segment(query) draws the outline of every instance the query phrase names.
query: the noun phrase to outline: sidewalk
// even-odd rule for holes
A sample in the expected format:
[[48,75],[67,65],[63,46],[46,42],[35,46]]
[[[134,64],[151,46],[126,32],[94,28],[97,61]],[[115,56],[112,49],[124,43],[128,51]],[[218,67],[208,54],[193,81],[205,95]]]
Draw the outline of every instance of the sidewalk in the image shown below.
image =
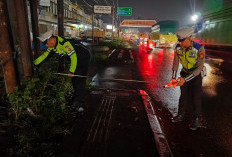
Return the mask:
[[[96,86],[89,90],[86,101],[84,105],[85,110],[83,113],[79,113],[77,122],[73,129],[73,133],[71,135],[67,135],[64,139],[64,153],[59,156],[72,157],[72,156],[85,157],[110,157],[127,156],[142,157],[140,156],[149,157],[158,157],[160,153],[157,149],[157,141],[155,141],[154,135],[158,129],[154,130],[155,127],[151,127],[148,119],[149,115],[146,110],[145,100],[141,99],[145,96],[141,95],[140,91],[135,89],[132,82],[108,81],[102,80],[99,78],[105,78],[110,79],[114,78],[133,79],[133,69],[135,65],[126,61],[133,60],[131,52],[116,51],[112,60],[119,60],[119,64],[115,62],[111,65],[101,68],[95,76],[92,83]],[[159,147],[164,147],[160,145]]]

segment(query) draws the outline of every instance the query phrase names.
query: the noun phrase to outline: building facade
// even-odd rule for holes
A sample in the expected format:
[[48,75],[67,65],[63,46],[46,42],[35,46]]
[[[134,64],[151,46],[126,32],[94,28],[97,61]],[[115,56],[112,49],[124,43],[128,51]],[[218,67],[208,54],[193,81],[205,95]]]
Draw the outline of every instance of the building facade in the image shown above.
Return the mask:
[[[92,15],[86,14],[83,8],[80,7],[77,3],[73,3],[69,0],[64,0],[64,35],[66,36],[77,37],[81,36],[81,33],[89,30],[92,29]],[[40,33],[44,33],[48,30],[53,30],[56,35],[58,33],[58,29],[57,22],[58,24],[57,9],[57,0],[50,0],[50,6],[46,7],[42,6],[39,6],[38,10],[39,18],[39,27]],[[99,19],[94,18],[94,21],[95,29],[103,29],[103,21]]]

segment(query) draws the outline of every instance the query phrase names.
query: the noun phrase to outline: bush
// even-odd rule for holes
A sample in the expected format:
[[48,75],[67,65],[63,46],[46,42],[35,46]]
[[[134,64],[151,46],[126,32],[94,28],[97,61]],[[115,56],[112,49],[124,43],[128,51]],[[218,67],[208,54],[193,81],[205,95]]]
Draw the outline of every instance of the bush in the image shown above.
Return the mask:
[[106,63],[108,56],[109,55],[108,52],[103,52],[101,53],[96,53],[92,55],[91,62],[94,63]]
[[125,45],[126,45],[126,41],[122,38],[116,38],[112,41],[102,41],[98,44],[101,46],[107,46],[111,48],[109,49],[122,48],[126,48]]
[[65,121],[70,115],[70,109],[66,107],[66,99],[71,92],[72,88],[70,78],[65,77],[56,75],[49,71],[44,70],[40,70],[33,78],[23,80],[20,88],[17,88],[13,94],[8,95],[9,100],[11,104],[11,109],[15,116],[15,120],[23,124],[22,128],[18,130],[18,134],[15,136],[17,143],[17,147],[12,152],[11,156],[33,156],[38,150],[41,156],[47,156],[46,154],[54,153],[54,149],[57,149],[57,143],[53,141],[53,137],[67,133],[67,130],[64,126]]

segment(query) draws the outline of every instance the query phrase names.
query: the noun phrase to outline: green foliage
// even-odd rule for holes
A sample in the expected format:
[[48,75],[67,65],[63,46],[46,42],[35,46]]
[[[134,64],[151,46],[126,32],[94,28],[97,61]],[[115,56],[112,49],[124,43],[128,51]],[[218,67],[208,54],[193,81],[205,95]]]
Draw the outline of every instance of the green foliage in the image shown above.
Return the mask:
[[23,80],[20,88],[16,88],[15,92],[12,94],[8,95],[9,99],[10,102],[12,106],[11,109],[14,111],[15,115],[15,119],[18,120],[19,116],[28,108],[29,108],[36,112],[36,113],[45,112],[47,108],[55,108],[59,107],[63,110],[66,102],[65,97],[65,93],[69,90],[71,86],[70,84],[70,80],[67,80],[67,78],[52,74],[51,72],[43,70],[40,70],[38,74],[33,78]]
[[102,52],[104,53],[96,53],[92,55],[91,60],[92,63],[102,63],[106,62],[107,59],[109,54],[106,52]]
[[106,46],[110,47],[110,49],[120,48],[124,49],[122,48],[126,48],[126,41],[122,38],[116,38],[112,41],[102,41],[98,44],[101,46]]
[[[15,120],[19,121],[25,125],[18,133],[15,138],[17,139],[17,146],[13,152],[12,151],[12,156],[31,156],[35,153],[32,148],[36,147],[36,150],[40,150],[44,153],[52,152],[56,148],[55,143],[50,141],[51,138],[56,136],[60,134],[65,134],[66,130],[64,126],[65,120],[71,112],[70,108],[66,108],[66,101],[67,93],[71,93],[72,87],[70,78],[65,77],[53,74],[49,71],[43,70],[39,70],[35,77],[23,80],[20,88],[16,88],[15,93],[8,95],[9,100],[11,104],[11,109],[15,116]],[[34,112],[32,113],[28,112],[28,108]],[[49,145],[50,146],[42,147],[45,145]],[[50,142],[53,144],[48,144]]]

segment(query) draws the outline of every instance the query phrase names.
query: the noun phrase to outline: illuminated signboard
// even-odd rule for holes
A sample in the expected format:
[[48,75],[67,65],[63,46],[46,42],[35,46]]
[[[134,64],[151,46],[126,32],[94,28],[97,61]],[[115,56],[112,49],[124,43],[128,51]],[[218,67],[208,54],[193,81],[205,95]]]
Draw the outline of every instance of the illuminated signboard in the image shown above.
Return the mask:
[[130,7],[118,7],[117,10],[117,15],[122,16],[131,16],[132,14],[132,8]]
[[105,14],[111,14],[111,6],[102,6],[94,5],[94,13]]

